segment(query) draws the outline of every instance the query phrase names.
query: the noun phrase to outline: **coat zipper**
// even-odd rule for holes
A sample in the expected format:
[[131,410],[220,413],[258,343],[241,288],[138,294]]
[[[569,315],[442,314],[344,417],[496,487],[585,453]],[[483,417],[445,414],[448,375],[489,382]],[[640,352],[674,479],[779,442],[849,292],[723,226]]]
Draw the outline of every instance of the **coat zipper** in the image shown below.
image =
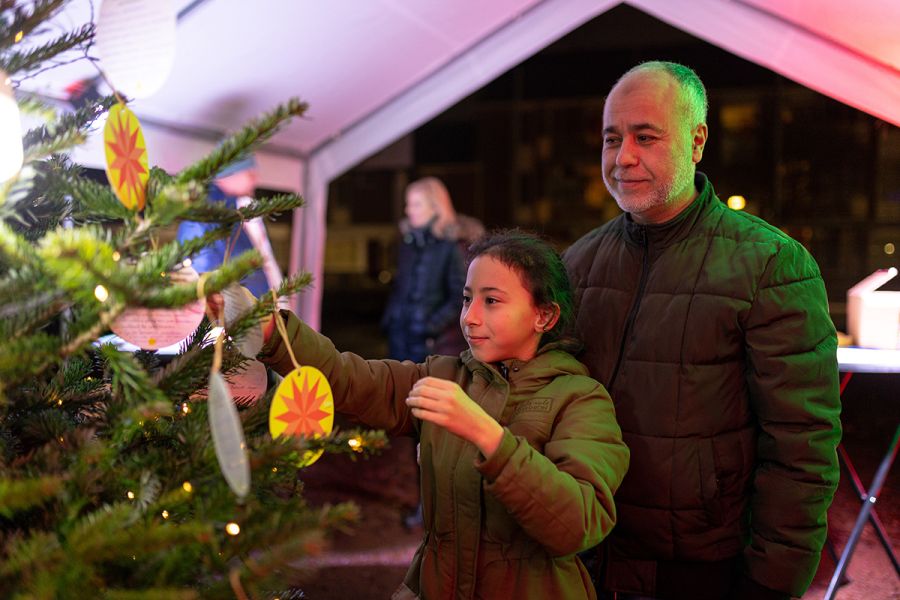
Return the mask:
[[616,363],[606,389],[611,392],[622,362],[628,336],[634,324],[644,291],[644,289],[649,270],[649,245],[646,233],[643,229],[639,229],[643,251],[641,270],[638,289],[627,318],[620,343],[620,347]]

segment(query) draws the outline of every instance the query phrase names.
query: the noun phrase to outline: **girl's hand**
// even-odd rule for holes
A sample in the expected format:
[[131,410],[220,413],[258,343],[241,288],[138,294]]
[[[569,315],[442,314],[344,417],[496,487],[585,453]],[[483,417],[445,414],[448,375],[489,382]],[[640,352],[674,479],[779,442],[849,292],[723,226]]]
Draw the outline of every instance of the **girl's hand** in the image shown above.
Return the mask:
[[489,458],[498,448],[503,435],[502,427],[465,393],[456,383],[434,377],[426,377],[416,382],[406,401],[414,416],[438,425],[476,445],[485,457]]

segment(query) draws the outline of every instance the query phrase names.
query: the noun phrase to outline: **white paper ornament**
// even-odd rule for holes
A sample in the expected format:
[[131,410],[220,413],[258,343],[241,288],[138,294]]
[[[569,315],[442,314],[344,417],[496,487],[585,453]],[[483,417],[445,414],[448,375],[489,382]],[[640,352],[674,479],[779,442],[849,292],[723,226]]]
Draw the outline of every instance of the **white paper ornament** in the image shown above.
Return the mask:
[[250,490],[250,471],[242,425],[227,385],[221,373],[215,370],[210,373],[209,381],[208,414],[213,443],[219,466],[231,490],[242,500]]
[[[222,292],[224,307],[224,323],[226,332],[238,320],[255,306],[257,299],[248,289],[238,284],[234,283],[226,287]],[[235,340],[235,344],[241,354],[249,358],[255,358],[262,348],[263,344],[263,333],[262,320],[260,322],[242,333],[240,337]]]
[[175,58],[176,14],[173,0],[104,0],[100,7],[96,29],[95,44],[103,71],[118,91],[133,98],[147,98],[162,87],[171,70]]
[[205,301],[199,300],[180,308],[171,309],[128,308],[111,325],[111,330],[122,339],[145,350],[156,350],[179,342],[195,331],[204,316]]
[[[252,405],[266,392],[268,377],[265,366],[257,360],[248,360],[239,372],[231,372],[226,377],[226,381],[233,399],[238,405]],[[204,388],[193,394],[191,398],[197,400],[206,400],[209,391]]]

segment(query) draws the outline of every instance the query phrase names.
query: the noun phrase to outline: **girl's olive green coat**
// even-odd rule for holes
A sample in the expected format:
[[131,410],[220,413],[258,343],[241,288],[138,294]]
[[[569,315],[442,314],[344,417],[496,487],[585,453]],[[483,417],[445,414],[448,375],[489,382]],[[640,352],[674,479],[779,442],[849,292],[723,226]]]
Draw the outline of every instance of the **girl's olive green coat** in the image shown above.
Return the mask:
[[[599,383],[587,376],[585,367],[569,354],[548,346],[530,361],[510,363],[507,378],[466,351],[459,357],[431,356],[422,364],[384,360],[365,360],[351,353],[339,353],[327,338],[314,332],[291,314],[283,313],[292,347],[299,363],[321,368],[333,388],[336,410],[352,416],[367,426],[384,429],[393,434],[417,435],[421,445],[420,460],[425,536],[406,577],[393,598],[564,599],[596,598],[588,575],[576,553],[594,546],[609,533],[615,522],[614,494],[627,469],[630,453],[622,441],[610,397]],[[492,457],[486,460],[472,444],[438,426],[414,418],[404,401],[415,382],[428,375],[455,381],[477,403],[504,427],[502,442]],[[282,374],[294,368],[286,348],[276,334],[260,357]]]

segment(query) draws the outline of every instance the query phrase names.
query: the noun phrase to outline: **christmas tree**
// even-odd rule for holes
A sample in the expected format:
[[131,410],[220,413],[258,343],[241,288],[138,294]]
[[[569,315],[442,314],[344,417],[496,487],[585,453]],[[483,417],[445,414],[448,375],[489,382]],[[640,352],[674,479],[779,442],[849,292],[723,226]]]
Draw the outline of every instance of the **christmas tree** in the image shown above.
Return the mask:
[[[297,208],[303,201],[294,195],[276,195],[237,210],[206,202],[206,186],[215,173],[274,134],[286,120],[303,114],[306,104],[292,99],[227,138],[207,157],[174,176],[153,167],[142,193],[143,210],[127,207],[108,185],[91,180],[64,153],[85,139],[88,128],[118,102],[111,96],[59,114],[25,92],[15,94],[19,110],[46,118],[46,124],[24,133],[22,168],[0,184],[0,589],[4,598],[270,598],[298,583],[297,559],[321,548],[329,530],[347,526],[357,515],[353,505],[312,508],[303,501],[297,458],[319,450],[352,453],[382,444],[383,436],[354,430],[316,439],[270,437],[268,425],[272,391],[253,404],[236,409],[243,440],[235,440],[220,419],[208,417],[212,404],[194,395],[209,385],[215,373],[238,373],[248,362],[235,345],[277,306],[275,296],[266,296],[232,321],[219,349],[207,341],[214,324],[206,316],[173,359],[165,362],[154,351],[125,352],[96,340],[131,308],[177,310],[211,293],[222,291],[262,265],[257,252],[243,253],[204,277],[201,285],[177,276],[193,252],[218,239],[227,239],[241,222]],[[57,12],[64,0],[0,1],[0,74],[12,87],[63,52],[88,47],[95,32],[91,24],[28,49],[21,43]],[[248,490],[236,492],[217,453],[230,443],[228,450],[247,455],[252,477]],[[201,239],[160,243],[159,233],[185,219],[219,224]],[[293,294],[310,283],[303,274],[287,277],[276,296]]]

